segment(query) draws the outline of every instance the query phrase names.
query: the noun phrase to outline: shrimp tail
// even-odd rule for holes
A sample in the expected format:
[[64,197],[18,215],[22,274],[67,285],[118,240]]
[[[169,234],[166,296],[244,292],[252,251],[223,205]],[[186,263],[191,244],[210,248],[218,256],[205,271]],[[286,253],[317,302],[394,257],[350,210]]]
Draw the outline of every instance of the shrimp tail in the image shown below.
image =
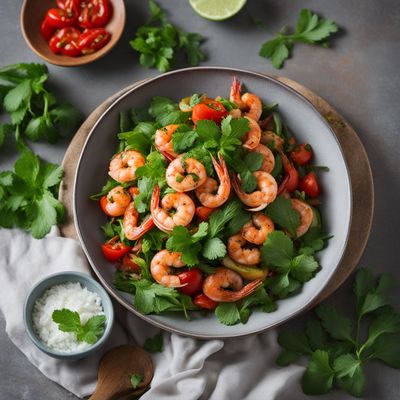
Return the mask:
[[237,292],[233,292],[234,294],[236,293],[240,293],[240,298],[238,299],[241,299],[248,296],[253,293],[257,290],[262,286],[263,286],[263,281],[259,279],[258,279],[251,282],[244,286],[241,290]]
[[157,219],[156,214],[156,210],[159,206],[160,194],[160,189],[158,185],[155,185],[152,196],[151,200],[150,209],[151,214],[154,225],[159,229],[164,232],[169,233],[172,231],[169,229]]
[[243,192],[240,187],[238,178],[236,174],[232,173],[231,176],[231,180],[232,186],[235,192],[239,195],[239,194],[243,194]]
[[235,98],[240,97],[241,89],[241,84],[239,80],[234,75],[233,80],[231,85],[230,94],[231,98]]
[[150,216],[150,217],[144,220],[141,225],[137,227],[128,234],[125,234],[129,241],[130,240],[136,240],[140,238],[142,236],[148,231],[153,228],[154,224],[155,226],[154,220],[152,216]]
[[158,150],[164,157],[168,163],[172,162],[175,158],[173,155],[166,151],[160,150]]

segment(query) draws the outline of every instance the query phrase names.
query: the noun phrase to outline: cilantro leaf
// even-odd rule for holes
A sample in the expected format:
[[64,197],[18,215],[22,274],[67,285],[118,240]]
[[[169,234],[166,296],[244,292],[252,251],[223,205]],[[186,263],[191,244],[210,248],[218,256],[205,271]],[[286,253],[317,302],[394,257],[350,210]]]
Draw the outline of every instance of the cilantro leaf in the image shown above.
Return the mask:
[[99,338],[103,335],[104,331],[104,326],[106,319],[105,315],[94,315],[82,326],[80,331],[77,334],[77,339],[80,341],[84,341],[90,344],[96,343]]
[[136,210],[140,213],[144,213],[150,209],[150,203],[152,195],[153,190],[157,182],[156,180],[147,176],[145,176],[137,181],[137,186],[139,190],[139,195],[136,196],[134,200]]
[[210,120],[198,120],[196,126],[196,131],[200,140],[203,142],[207,142],[212,141],[218,142],[220,138],[221,134],[220,130],[218,126],[214,121]]
[[202,253],[203,257],[204,257],[210,260],[214,260],[216,259],[223,258],[226,254],[227,253],[226,246],[220,238],[215,237],[210,239],[209,239],[204,243]]
[[277,340],[281,347],[292,352],[308,355],[312,354],[313,352],[310,346],[306,335],[301,335],[295,334],[287,331],[283,331],[279,333]]
[[275,231],[268,235],[266,240],[261,250],[262,265],[266,267],[276,267],[278,271],[284,272],[289,270],[291,261],[294,255],[294,250],[293,243],[289,237],[280,231]]
[[393,368],[400,369],[400,335],[384,334],[377,338],[371,348],[369,357],[381,360],[387,365]]
[[350,377],[351,379],[355,373],[357,369],[360,365],[361,361],[357,359],[351,354],[345,354],[335,359],[333,366],[338,378],[342,378],[346,376]]
[[130,376],[130,380],[131,384],[134,389],[138,388],[138,387],[143,380],[143,376],[139,374],[134,374]]
[[312,395],[323,394],[328,392],[332,388],[335,372],[331,366],[329,359],[329,354],[325,351],[321,350],[317,350],[312,354],[311,359],[303,376],[302,385],[303,390],[305,394]]
[[73,332],[79,329],[81,326],[79,313],[64,308],[59,310],[54,310],[52,314],[52,320],[57,323],[60,330],[64,332]]
[[304,282],[308,281],[312,278],[313,274],[319,267],[318,262],[311,256],[302,254],[293,258],[291,262],[291,276],[300,282],[304,283]]
[[318,44],[325,45],[328,38],[331,34],[337,32],[338,28],[336,24],[332,21],[323,19],[314,14],[309,9],[303,9],[299,15],[295,32],[292,34],[286,34],[283,29],[277,34],[275,38],[264,43],[261,47],[259,54],[262,57],[269,58],[273,66],[278,69],[281,68],[284,62],[289,56],[292,48],[295,42],[303,42],[309,44]]
[[292,208],[290,199],[287,199],[282,196],[278,196],[275,201],[270,204],[266,207],[266,213],[273,221],[281,227],[288,230],[292,236],[295,236],[296,230],[300,223],[300,217],[299,213]]
[[204,41],[204,37],[197,33],[187,33],[179,29],[179,47],[185,51],[187,59],[188,64],[192,66],[196,66],[202,61],[206,59],[205,53],[201,50],[200,45]]
[[143,348],[148,351],[153,352],[162,352],[163,350],[163,338],[161,333],[157,333],[153,338],[147,338],[145,341]]
[[233,200],[228,202],[221,208],[215,212],[210,215],[209,222],[209,227],[210,237],[212,238],[218,235],[224,228],[226,224],[230,221],[235,218],[238,212],[242,207],[241,202],[237,200]]
[[223,303],[219,303],[215,310],[215,314],[218,319],[222,324],[230,326],[230,325],[234,325],[241,321],[241,317],[237,306],[236,303],[227,303],[221,302]]
[[276,364],[281,367],[284,367],[289,365],[297,361],[301,356],[301,354],[284,349],[284,350],[281,351],[276,360]]
[[365,348],[369,346],[380,336],[386,333],[395,333],[400,332],[400,314],[397,313],[391,310],[389,310],[380,315],[377,316],[371,323],[368,334],[368,338],[364,345]]
[[342,378],[338,378],[338,382],[341,387],[353,396],[357,397],[361,397],[363,393],[366,382],[366,380],[361,364],[357,364],[359,365],[354,366],[354,370],[352,370],[352,375],[343,377]]
[[117,137],[121,140],[125,140],[128,148],[136,150],[145,155],[149,154],[152,144],[152,137],[156,130],[154,123],[148,122],[141,122],[132,130],[127,132],[119,133]]
[[321,350],[326,350],[327,348],[328,337],[326,332],[323,328],[319,320],[309,320],[306,325],[306,334],[308,338],[312,350],[323,349]]
[[180,125],[181,130],[178,127],[177,131],[173,134],[172,139],[173,147],[176,152],[180,154],[181,153],[190,148],[194,143],[198,135],[196,131],[190,130],[190,128],[186,127],[186,130],[183,130]]

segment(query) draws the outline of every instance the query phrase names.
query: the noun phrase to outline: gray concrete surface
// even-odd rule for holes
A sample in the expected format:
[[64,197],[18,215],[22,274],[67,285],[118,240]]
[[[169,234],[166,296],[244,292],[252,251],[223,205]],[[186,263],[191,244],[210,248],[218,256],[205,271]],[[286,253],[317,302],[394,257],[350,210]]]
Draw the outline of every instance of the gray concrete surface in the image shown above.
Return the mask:
[[[185,0],[159,0],[160,4],[169,11],[169,20],[186,30],[203,33],[208,39],[203,46],[209,58],[202,65],[230,66],[284,75],[300,82],[322,96],[338,109],[356,129],[368,152],[375,178],[376,204],[374,223],[369,242],[359,266],[369,266],[380,272],[391,272],[400,281],[400,272],[398,261],[400,215],[398,207],[400,196],[399,162],[400,158],[400,115],[399,111],[400,97],[400,3],[396,0],[338,0],[334,1],[302,0],[249,0],[244,10],[232,19],[218,23],[205,20],[196,15]],[[147,9],[145,0],[127,0],[127,24],[122,38],[114,50],[104,58],[93,64],[77,68],[61,68],[49,65],[51,86],[62,98],[73,103],[86,115],[108,96],[138,79],[157,75],[158,71],[145,69],[138,65],[138,57],[130,48],[128,42],[134,35],[135,29],[147,19]],[[75,399],[75,397],[56,384],[48,380],[32,366],[12,343],[4,332],[5,321],[0,315],[0,400],[22,399],[43,400]],[[299,44],[294,48],[293,56],[279,72],[272,67],[268,61],[258,56],[259,47],[284,25],[294,26],[299,10],[306,7],[338,23],[342,32],[335,36],[330,49]],[[41,61],[30,50],[23,39],[18,25],[21,0],[0,0],[0,63],[4,65],[16,62]],[[393,400],[400,398],[400,372],[373,362],[367,369],[368,384],[365,399]],[[34,149],[45,158],[54,162],[60,162],[70,140],[67,139],[54,146],[35,144]],[[351,286],[348,282],[329,299],[333,304],[346,305],[351,301]],[[12,146],[8,144],[0,152],[0,170],[10,167],[17,154]],[[258,29],[251,21],[251,15],[265,21],[266,29]],[[304,321],[304,316],[289,324],[294,326]],[[398,296],[395,303],[400,307],[400,301]],[[339,394],[337,398],[351,398]]]

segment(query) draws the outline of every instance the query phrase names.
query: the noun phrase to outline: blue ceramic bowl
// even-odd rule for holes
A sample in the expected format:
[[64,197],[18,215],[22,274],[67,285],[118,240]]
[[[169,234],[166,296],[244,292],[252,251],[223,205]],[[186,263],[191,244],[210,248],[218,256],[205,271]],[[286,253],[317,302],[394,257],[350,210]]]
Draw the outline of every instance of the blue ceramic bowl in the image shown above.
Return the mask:
[[[109,296],[102,286],[98,283],[90,276],[82,273],[70,271],[66,271],[48,276],[36,284],[30,291],[25,301],[24,306],[23,315],[26,332],[36,347],[48,355],[55,358],[65,360],[74,360],[82,358],[96,351],[104,345],[108,338],[111,332],[114,319],[114,312],[112,303]],[[41,297],[46,290],[55,285],[62,284],[68,282],[78,282],[92,292],[96,293],[100,296],[104,312],[106,317],[105,328],[103,335],[98,341],[89,347],[81,351],[68,353],[58,352],[44,344],[38,337],[33,328],[32,313],[34,305],[37,299]]]

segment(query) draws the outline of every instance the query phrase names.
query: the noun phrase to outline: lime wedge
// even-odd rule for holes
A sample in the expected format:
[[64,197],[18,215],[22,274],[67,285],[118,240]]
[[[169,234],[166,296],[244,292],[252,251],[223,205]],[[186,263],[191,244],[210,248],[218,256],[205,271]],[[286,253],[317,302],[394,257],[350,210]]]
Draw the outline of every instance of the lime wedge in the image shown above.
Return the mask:
[[219,21],[227,19],[233,16],[240,11],[246,2],[246,0],[189,0],[190,4],[195,11],[197,13],[202,17],[210,20]]

